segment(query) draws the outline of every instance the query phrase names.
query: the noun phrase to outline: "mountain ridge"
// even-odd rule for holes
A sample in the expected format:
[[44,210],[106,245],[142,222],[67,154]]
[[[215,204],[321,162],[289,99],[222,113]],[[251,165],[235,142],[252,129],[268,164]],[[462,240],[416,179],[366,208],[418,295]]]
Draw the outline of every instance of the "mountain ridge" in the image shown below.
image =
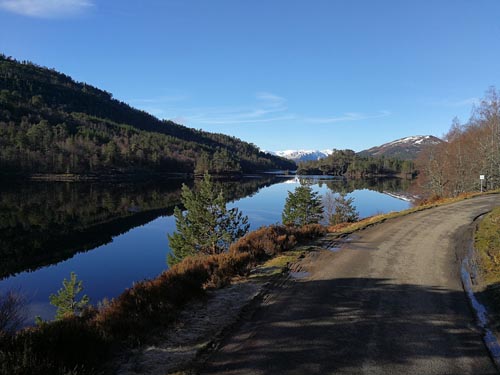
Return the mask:
[[[405,160],[411,160],[415,159],[420,151],[427,146],[444,142],[440,139],[431,135],[417,135],[413,136],[408,136],[385,143],[379,146],[375,146],[365,150],[355,153],[360,156],[381,157],[381,156],[398,158]],[[297,162],[323,159],[331,155],[334,151],[333,149],[327,150],[307,150],[303,149],[291,150],[275,151],[271,152],[277,155]]]
[[408,160],[414,160],[422,150],[429,146],[445,142],[437,137],[430,135],[416,135],[401,138],[390,142],[385,143],[379,146],[375,146],[359,152],[358,155],[362,156],[381,157],[381,156],[388,157],[393,157]]
[[274,151],[273,153],[281,157],[283,157],[296,162],[310,160],[318,160],[328,156],[334,151],[332,150],[284,150],[282,151]]

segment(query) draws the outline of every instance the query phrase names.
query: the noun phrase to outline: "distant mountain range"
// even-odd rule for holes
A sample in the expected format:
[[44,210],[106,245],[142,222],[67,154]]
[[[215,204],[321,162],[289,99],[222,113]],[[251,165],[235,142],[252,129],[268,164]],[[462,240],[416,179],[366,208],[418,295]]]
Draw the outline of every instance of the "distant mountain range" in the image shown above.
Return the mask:
[[368,156],[379,157],[383,156],[388,157],[393,157],[401,159],[415,159],[422,150],[426,147],[444,142],[443,140],[431,135],[427,135],[423,136],[419,135],[420,136],[411,136],[403,138],[359,152],[358,155],[363,156]]
[[291,160],[298,162],[298,161],[317,160],[324,158],[331,154],[333,150],[322,150],[324,151],[316,150],[286,150],[282,151],[278,151],[272,152],[276,155]]
[[[443,141],[435,136],[429,135],[422,136],[411,136],[403,138],[356,153],[360,156],[366,156],[379,157],[383,156],[388,157],[393,157],[401,159],[415,159],[420,151],[421,151],[427,146],[442,143]],[[331,154],[334,150],[286,150],[282,151],[277,151],[273,152],[275,155],[298,162],[302,161],[317,160],[324,158]]]

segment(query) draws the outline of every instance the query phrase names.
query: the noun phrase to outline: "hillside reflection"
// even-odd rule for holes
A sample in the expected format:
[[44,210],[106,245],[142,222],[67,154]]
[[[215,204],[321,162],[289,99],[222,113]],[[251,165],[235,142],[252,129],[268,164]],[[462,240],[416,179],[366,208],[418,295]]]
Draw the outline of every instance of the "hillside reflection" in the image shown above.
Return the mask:
[[[162,183],[127,184],[75,183],[27,183],[0,185],[0,279],[22,271],[33,270],[68,259],[79,252],[90,250],[112,241],[113,237],[120,235],[135,227],[143,225],[163,215],[171,215],[175,206],[180,204],[182,180],[170,180]],[[252,195],[261,188],[282,181],[272,176],[257,179],[249,179],[219,183],[229,201]]]
[[303,184],[312,184],[310,183],[318,184],[320,188],[324,185],[334,193],[342,193],[349,194],[356,190],[368,189],[382,193],[392,193],[396,194],[400,193],[403,194],[409,191],[413,180],[394,178],[382,178],[360,179],[326,178],[323,176],[300,176],[299,181]]

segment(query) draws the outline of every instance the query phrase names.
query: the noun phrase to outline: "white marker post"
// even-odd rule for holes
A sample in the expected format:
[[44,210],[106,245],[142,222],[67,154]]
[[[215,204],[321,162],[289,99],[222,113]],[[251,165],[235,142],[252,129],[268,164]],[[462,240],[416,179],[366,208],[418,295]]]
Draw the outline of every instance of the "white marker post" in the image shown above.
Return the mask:
[[485,175],[480,175],[481,191],[482,193],[483,191],[483,180],[485,179]]

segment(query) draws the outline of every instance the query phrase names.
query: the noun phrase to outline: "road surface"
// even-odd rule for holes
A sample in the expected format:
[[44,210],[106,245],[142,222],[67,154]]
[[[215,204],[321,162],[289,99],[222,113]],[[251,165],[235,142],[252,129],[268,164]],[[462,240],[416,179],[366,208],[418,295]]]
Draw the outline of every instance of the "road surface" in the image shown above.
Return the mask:
[[482,374],[498,374],[489,356],[462,287],[460,276],[460,260],[470,243],[473,219],[500,203],[500,195],[481,197],[423,211],[383,223],[353,234],[339,244],[340,251],[318,251],[305,258],[309,276],[288,283],[278,289],[260,306],[249,320],[241,324],[208,360],[200,372],[204,374]]

